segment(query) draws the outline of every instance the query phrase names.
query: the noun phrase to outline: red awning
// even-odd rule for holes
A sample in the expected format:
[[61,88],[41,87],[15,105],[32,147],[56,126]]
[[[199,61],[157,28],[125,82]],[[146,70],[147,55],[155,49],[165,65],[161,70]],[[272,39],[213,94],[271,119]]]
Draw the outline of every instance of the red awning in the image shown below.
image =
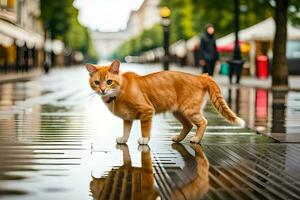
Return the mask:
[[[221,45],[223,46],[219,45],[217,47],[217,51],[220,52],[232,52],[234,50],[235,42],[232,42],[226,45]],[[239,45],[242,45],[244,42],[239,41]]]

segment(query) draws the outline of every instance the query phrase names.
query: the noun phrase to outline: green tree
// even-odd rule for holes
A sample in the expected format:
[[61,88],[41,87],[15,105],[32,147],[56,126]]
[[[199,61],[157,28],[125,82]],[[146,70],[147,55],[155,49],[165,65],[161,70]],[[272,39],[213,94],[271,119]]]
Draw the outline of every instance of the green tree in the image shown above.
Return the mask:
[[275,15],[275,23],[276,25],[274,42],[273,47],[273,51],[272,72],[272,86],[275,87],[288,87],[288,67],[286,61],[286,52],[287,30],[287,19],[288,5],[288,0],[276,0]]
[[86,60],[96,61],[99,57],[95,49],[89,32],[87,28],[80,24],[78,20],[78,16],[79,10],[73,6],[74,0],[61,0],[57,1],[47,0],[41,0],[41,19],[43,20],[45,27],[51,34],[51,39],[58,39],[64,42],[66,46],[74,51],[81,51],[84,55]]
[[289,0],[288,15],[289,18],[293,25],[294,25],[299,28],[300,28],[300,1],[298,0]]
[[74,50],[81,50],[87,40],[86,32],[85,31],[86,28],[80,25],[77,19],[78,18],[74,18],[71,23],[69,30],[66,33],[65,41],[67,46]]
[[50,31],[52,39],[63,39],[70,26],[71,22],[73,8],[72,4],[74,0],[61,0],[57,1],[49,0],[41,0],[40,4],[41,6],[41,17],[44,23],[45,28]]
[[[171,20],[170,32],[171,36],[170,35],[171,44],[181,39],[188,39],[193,36],[202,33],[206,24],[211,23],[215,26],[217,38],[232,32],[234,31],[233,23],[234,25],[233,0],[222,0],[222,3],[218,0],[161,0],[160,6],[166,6],[170,8],[171,12],[170,20]],[[240,0],[240,7],[241,11],[240,16],[240,28],[243,29],[255,24],[269,17],[274,17],[274,0]],[[162,46],[162,37],[156,40],[150,37],[157,37],[155,34],[151,34],[149,39],[147,32],[156,33],[161,37],[163,32],[159,32],[157,28],[154,28],[150,30],[146,30],[138,36],[130,40],[130,42],[124,42],[114,56],[121,55],[121,57],[128,55],[137,55],[146,50],[160,46]],[[288,16],[294,25],[299,26],[300,24],[299,12],[300,8],[300,0],[290,0],[290,5],[288,9]],[[162,26],[158,24],[157,27]]]
[[160,24],[155,25],[149,29],[144,30],[142,33],[135,37],[128,40],[121,44],[113,54],[111,57],[123,60],[126,56],[131,55],[135,56],[140,54],[145,51],[161,46],[162,42],[162,29]]

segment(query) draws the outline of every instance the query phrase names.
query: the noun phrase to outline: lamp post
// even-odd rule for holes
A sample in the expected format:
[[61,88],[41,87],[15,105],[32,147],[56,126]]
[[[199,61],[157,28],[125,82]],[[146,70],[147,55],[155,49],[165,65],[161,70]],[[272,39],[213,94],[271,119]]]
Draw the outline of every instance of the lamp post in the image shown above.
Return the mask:
[[229,76],[230,82],[231,84],[232,82],[232,77],[234,73],[236,76],[236,83],[239,83],[243,65],[244,64],[244,60],[242,60],[240,47],[239,44],[238,31],[239,33],[239,16],[240,12],[239,7],[239,0],[234,0],[234,26],[235,40],[235,44],[234,48],[233,57],[231,61],[229,62],[230,66]]
[[234,53],[233,58],[234,60],[238,60],[241,59],[241,53],[239,43],[238,33],[239,31],[239,16],[240,12],[239,7],[239,0],[234,0],[234,24],[235,40]]
[[167,7],[162,7],[160,10],[160,15],[162,19],[163,33],[163,46],[164,50],[163,63],[163,69],[165,70],[169,70],[169,63],[170,59],[169,52],[169,31],[170,19],[169,19],[171,12],[169,8]]

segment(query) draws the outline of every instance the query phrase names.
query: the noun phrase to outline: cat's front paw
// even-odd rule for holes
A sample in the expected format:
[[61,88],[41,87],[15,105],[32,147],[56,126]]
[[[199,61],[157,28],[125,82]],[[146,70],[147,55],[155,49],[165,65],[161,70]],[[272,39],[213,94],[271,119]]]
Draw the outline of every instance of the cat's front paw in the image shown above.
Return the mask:
[[181,135],[176,135],[171,137],[172,141],[177,142],[179,142],[183,140],[184,139],[179,136]]
[[190,140],[191,143],[199,143],[201,139],[199,137],[195,136],[193,136]]
[[150,147],[147,145],[139,145],[138,148],[139,151],[142,152],[149,152],[150,151]]
[[138,139],[138,143],[141,145],[147,145],[149,141],[149,138],[143,137]]
[[125,144],[127,142],[127,138],[124,137],[120,137],[116,139],[116,142],[119,144]]
[[117,143],[115,147],[116,147],[116,149],[123,151],[129,150],[128,149],[128,148],[127,144],[119,144]]

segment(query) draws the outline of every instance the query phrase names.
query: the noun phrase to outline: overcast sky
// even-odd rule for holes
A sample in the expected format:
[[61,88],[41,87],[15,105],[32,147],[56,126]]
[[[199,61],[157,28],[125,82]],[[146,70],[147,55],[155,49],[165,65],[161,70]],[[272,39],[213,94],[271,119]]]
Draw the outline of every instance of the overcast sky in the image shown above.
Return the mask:
[[117,31],[126,28],[126,24],[131,10],[135,10],[139,8],[143,0],[75,0],[74,6],[78,8],[80,12],[79,17],[80,22],[84,25],[89,27],[93,30],[99,29],[101,31]]

